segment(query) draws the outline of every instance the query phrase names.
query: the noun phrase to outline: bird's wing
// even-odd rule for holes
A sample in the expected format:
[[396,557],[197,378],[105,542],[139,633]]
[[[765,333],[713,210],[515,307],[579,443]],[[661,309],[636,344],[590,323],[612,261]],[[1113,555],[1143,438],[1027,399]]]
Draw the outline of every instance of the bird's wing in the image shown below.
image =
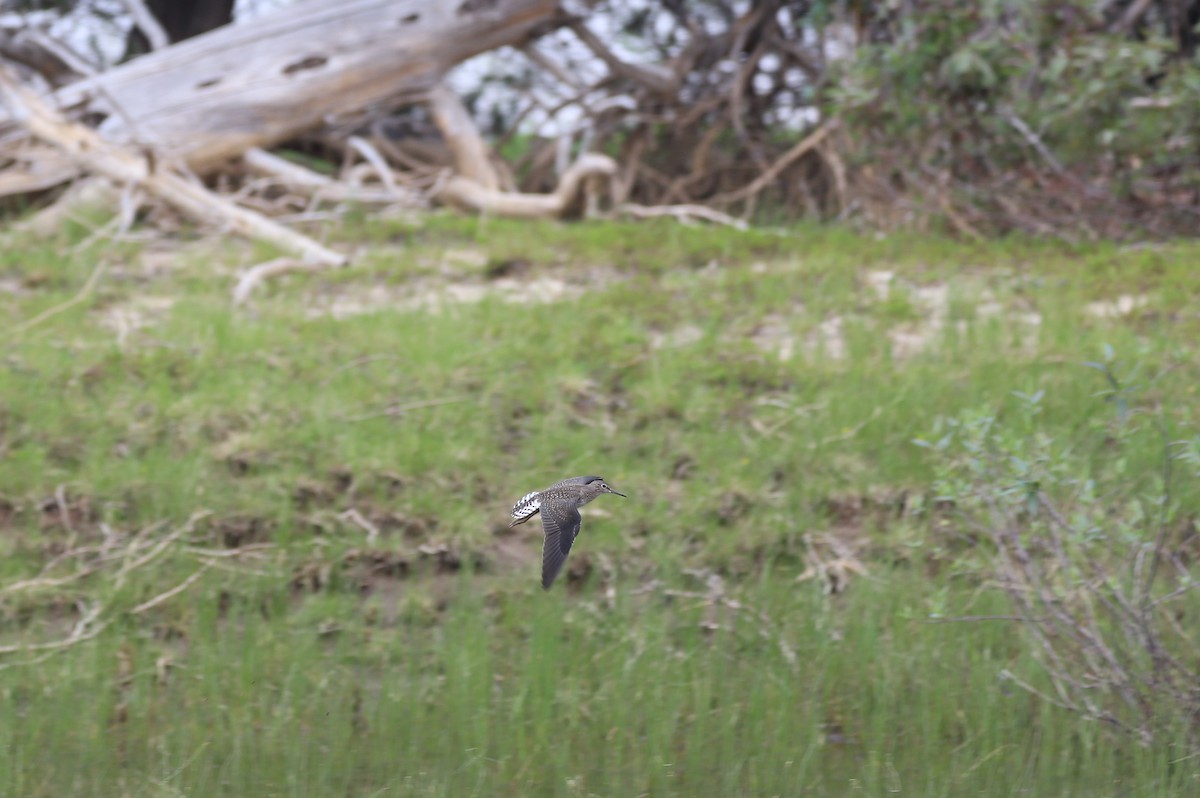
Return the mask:
[[564,563],[581,526],[581,517],[577,509],[566,504],[556,502],[543,504],[540,509],[545,536],[543,544],[542,587],[548,590],[560,571]]

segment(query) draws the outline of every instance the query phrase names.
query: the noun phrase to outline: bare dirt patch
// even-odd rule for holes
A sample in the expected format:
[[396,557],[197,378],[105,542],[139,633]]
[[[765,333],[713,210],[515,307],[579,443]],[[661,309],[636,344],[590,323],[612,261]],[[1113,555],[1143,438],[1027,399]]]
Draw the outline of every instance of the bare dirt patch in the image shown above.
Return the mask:
[[[894,327],[888,334],[892,347],[893,357],[899,360],[908,359],[925,351],[942,335],[950,324],[951,297],[950,286],[945,283],[917,285],[898,279],[893,271],[873,271],[866,274],[865,281],[882,301],[886,301],[894,289],[904,289],[920,318]],[[1033,343],[1032,334],[1042,325],[1042,317],[1038,312],[1009,306],[998,299],[988,287],[979,287],[974,308],[974,318],[983,319],[1000,317],[1022,328],[1027,334],[1023,346],[1028,347]],[[965,333],[969,325],[966,320],[959,319],[952,324],[959,333]]]
[[1149,298],[1145,295],[1137,295],[1123,294],[1112,300],[1105,300],[1088,303],[1085,307],[1085,312],[1092,317],[1103,319],[1117,319],[1129,316],[1135,311],[1149,304]]
[[[949,285],[945,283],[918,285],[902,281],[893,271],[873,270],[861,274],[860,282],[869,297],[878,302],[887,302],[896,290],[903,290],[917,318],[897,324],[886,331],[893,358],[900,360],[910,359],[926,351],[937,342],[951,324],[951,294]],[[760,349],[787,361],[798,351],[811,357],[821,354],[833,360],[842,360],[848,355],[845,328],[848,315],[834,314],[825,317],[804,335],[796,332],[791,316],[770,313],[751,333],[750,340]],[[976,318],[1004,317],[1030,330],[1036,330],[1042,322],[1040,314],[1012,309],[996,299],[989,289],[980,289],[975,311]],[[968,325],[966,319],[953,322],[958,332],[966,332]],[[860,314],[870,318],[873,312],[869,309]],[[804,307],[798,307],[793,317],[801,315]]]
[[650,336],[650,342],[651,348],[658,350],[684,347],[697,343],[703,339],[703,332],[699,326],[689,323],[668,331],[651,331]]
[[115,333],[118,346],[125,346],[133,333],[149,328],[165,319],[177,300],[173,297],[148,295],[136,295],[123,302],[109,306],[102,311],[101,324]]
[[781,314],[772,313],[767,315],[751,332],[750,341],[762,351],[776,356],[783,361],[789,361],[798,350],[810,357],[824,356],[834,360],[842,360],[846,355],[846,346],[843,315],[833,315],[824,319],[813,329],[802,335],[796,333],[790,318]]
[[530,268],[504,268],[502,263],[494,273],[502,275],[489,280],[485,275],[454,279],[444,275],[422,277],[395,284],[377,284],[366,286],[347,285],[324,291],[312,297],[306,312],[309,318],[328,316],[340,319],[379,311],[408,312],[442,312],[457,306],[477,304],[489,298],[512,304],[537,305],[577,299],[587,291],[610,284],[620,278],[614,269],[598,267],[587,269],[558,269],[551,272],[533,273]]

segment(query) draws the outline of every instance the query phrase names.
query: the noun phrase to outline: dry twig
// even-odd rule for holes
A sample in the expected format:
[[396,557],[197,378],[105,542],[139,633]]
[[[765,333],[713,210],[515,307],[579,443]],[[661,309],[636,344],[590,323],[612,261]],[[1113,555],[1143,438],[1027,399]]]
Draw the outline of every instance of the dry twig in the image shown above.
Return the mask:
[[832,119],[824,123],[781,156],[748,185],[734,191],[714,197],[711,201],[721,203],[729,203],[746,200],[757,195],[779,177],[782,172],[801,157],[814,149],[831,133],[840,125],[837,119]]
[[338,515],[340,518],[351,521],[366,532],[366,543],[372,546],[379,537],[380,533],[379,528],[368,520],[354,507]]
[[596,176],[610,178],[618,172],[616,162],[607,156],[597,153],[587,153],[579,158],[564,174],[556,191],[549,195],[536,194],[510,193],[489,189],[460,175],[449,178],[436,192],[441,201],[486,214],[516,218],[558,218],[567,213],[580,199],[581,190],[589,179]]
[[206,562],[197,570],[175,587],[161,593],[133,608],[130,612],[135,615],[140,614],[161,604],[173,597],[181,593],[197,581],[214,563]]
[[265,262],[252,267],[241,274],[232,292],[233,304],[238,305],[244,304],[258,285],[268,279],[288,273],[318,271],[322,267],[293,258],[283,257]]
[[65,638],[43,643],[37,643],[15,644],[0,646],[0,655],[40,651],[46,651],[55,652],[94,638],[106,628],[109,622],[105,621],[96,622],[98,618],[106,608],[97,602],[83,612],[70,634]]
[[[78,582],[86,577],[100,578],[106,573],[110,574],[107,586],[110,592],[118,591],[132,573],[156,561],[193,530],[195,523],[208,513],[198,511],[183,525],[160,538],[153,537],[153,533],[162,527],[161,523],[149,525],[134,535],[126,537],[108,529],[103,545],[69,549],[47,562],[36,577],[15,582],[0,588],[0,597],[46,588],[58,588]],[[110,625],[113,607],[104,601],[97,600],[84,606],[70,633],[60,639],[37,643],[23,643],[0,646],[0,656],[21,653],[44,652],[43,656],[0,664],[0,669],[21,665],[37,664],[53,654],[96,637]],[[133,614],[140,614],[164,603],[193,585],[208,568],[218,566],[221,561],[236,556],[258,552],[270,544],[252,544],[239,549],[215,551],[183,546],[177,548],[201,558],[202,566],[176,586],[159,594],[129,610]],[[49,576],[55,569],[70,560],[78,563],[74,571],[62,577]]]
[[670,70],[654,65],[638,65],[625,62],[616,56],[600,38],[589,29],[583,20],[576,19],[570,25],[572,32],[598,57],[607,65],[614,75],[631,80],[646,87],[659,94],[671,96],[679,90],[680,76]]
[[428,94],[430,110],[438,127],[454,156],[456,170],[462,177],[473,182],[488,191],[500,191],[500,181],[488,158],[488,147],[479,134],[469,113],[455,92],[443,83],[439,83]]
[[12,336],[22,334],[37,325],[83,302],[92,292],[106,268],[105,260],[99,260],[88,279],[77,294],[72,298],[45,310],[28,320],[17,325],[9,331]]

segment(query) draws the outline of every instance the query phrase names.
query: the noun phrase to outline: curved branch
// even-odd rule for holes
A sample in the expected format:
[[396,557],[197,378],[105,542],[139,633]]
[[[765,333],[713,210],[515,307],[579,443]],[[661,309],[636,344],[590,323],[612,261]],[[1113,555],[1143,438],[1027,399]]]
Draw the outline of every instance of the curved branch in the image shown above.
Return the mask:
[[591,178],[600,177],[611,179],[618,171],[617,163],[610,157],[596,153],[589,153],[582,156],[564,173],[557,189],[551,194],[508,193],[486,187],[463,176],[450,177],[437,193],[437,199],[473,211],[515,218],[560,218],[573,208],[586,181]]
[[453,154],[457,171],[465,177],[489,190],[498,190],[500,181],[488,158],[488,147],[479,134],[469,113],[455,92],[444,83],[440,83],[428,92],[429,105],[436,124]]

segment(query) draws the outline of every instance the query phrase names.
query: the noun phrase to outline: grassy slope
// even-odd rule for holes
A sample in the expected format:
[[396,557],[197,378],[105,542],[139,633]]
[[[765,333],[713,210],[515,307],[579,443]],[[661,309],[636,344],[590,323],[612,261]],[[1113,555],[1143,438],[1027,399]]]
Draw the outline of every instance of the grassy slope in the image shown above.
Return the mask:
[[[1003,623],[929,625],[930,612],[1004,612],[1005,604],[972,576],[971,556],[919,513],[876,510],[863,496],[916,506],[931,492],[932,455],[910,441],[929,434],[937,416],[1007,405],[1011,392],[1044,390],[1042,428],[1073,443],[1081,463],[1100,456],[1113,409],[1095,398],[1101,378],[1081,365],[1111,346],[1122,366],[1160,375],[1138,401],[1163,406],[1174,429],[1191,430],[1196,379],[1195,245],[1136,251],[1015,242],[984,246],[813,229],[784,237],[652,224],[552,226],[441,218],[422,228],[353,219],[332,235],[364,244],[356,266],[340,274],[288,279],[265,290],[248,311],[229,307],[230,269],[257,256],[234,246],[192,250],[146,271],[134,248],[66,252],[69,241],[6,252],[0,271],[0,317],[26,320],[74,295],[100,260],[110,268],[87,301],[7,338],[0,368],[0,580],[28,577],[65,544],[95,544],[102,522],[121,532],[207,510],[192,540],[206,546],[276,543],[266,560],[213,569],[180,596],[136,617],[127,610],[191,574],[195,559],[179,550],[119,585],[101,576],[64,588],[1,596],[3,644],[64,635],[80,601],[102,601],[113,624],[101,635],[36,665],[0,671],[0,784],[9,795],[562,795],[913,794],[1162,795],[1196,780],[1198,769],[1169,744],[1138,749],[997,679],[1004,667],[1040,684],[1017,630]],[[599,472],[632,498],[600,500],[571,561],[576,579],[545,595],[536,586],[537,537],[498,534],[513,498],[561,476]],[[593,273],[586,297],[524,307],[491,298],[432,312],[377,310],[340,319],[311,312],[335,295],[399,296],[429,282],[489,281],[484,273],[516,269],[519,280]],[[806,533],[848,536],[871,572],[840,595],[825,596],[819,579],[800,582]],[[920,327],[922,287],[949,284],[949,321],[924,352],[898,362],[885,333]],[[649,582],[703,592],[689,568],[716,568],[747,609],[710,616],[702,601],[638,590]],[[1144,293],[1149,303],[1127,319],[1103,322],[1084,313],[1086,302]],[[846,357],[807,347],[835,315],[841,319]],[[1154,471],[1161,445],[1151,439],[1124,452],[1131,474]],[[153,321],[118,344],[109,323],[132,307]],[[866,285],[868,271],[894,270],[898,284],[885,300]],[[376,542],[340,513],[353,507],[383,531]],[[1186,484],[1176,491],[1181,515],[1195,511],[1200,492]],[[57,486],[76,512],[65,526],[53,499]],[[786,336],[796,339],[789,360],[773,351]],[[175,297],[168,310],[136,297]]]

